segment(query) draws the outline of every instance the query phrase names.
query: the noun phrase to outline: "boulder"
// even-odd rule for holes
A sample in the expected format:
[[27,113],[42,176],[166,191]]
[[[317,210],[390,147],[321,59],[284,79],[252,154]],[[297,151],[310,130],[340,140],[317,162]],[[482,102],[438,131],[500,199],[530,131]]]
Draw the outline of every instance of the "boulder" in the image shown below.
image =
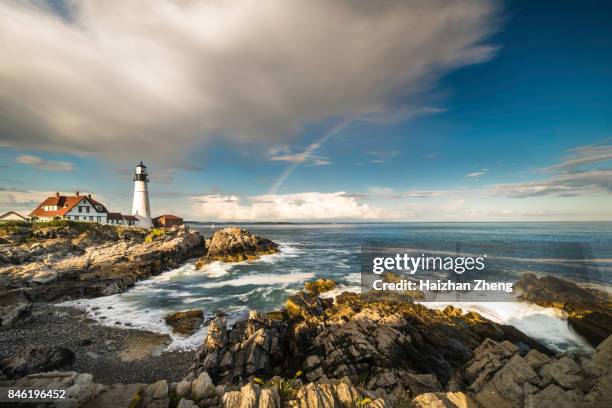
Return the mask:
[[247,230],[234,227],[227,227],[214,233],[212,237],[205,242],[206,252],[205,256],[199,259],[196,265],[199,268],[208,263],[213,261],[232,262],[239,262],[258,259],[260,255],[279,253],[278,245],[270,240],[256,235],[250,234]]
[[145,387],[142,393],[142,406],[149,408],[168,408],[169,402],[169,391],[168,384],[166,380],[161,380],[156,382]]
[[164,319],[165,323],[171,327],[173,332],[185,336],[189,336],[195,333],[201,326],[204,320],[202,310],[191,310],[187,311],[184,311],[172,313],[165,316]]
[[74,353],[69,349],[65,348],[41,346],[34,346],[26,349],[10,357],[0,361],[0,369],[8,379],[14,379],[20,378],[30,374],[55,370],[71,370],[76,359]]
[[29,299],[29,297],[24,289],[18,289],[2,292],[0,292],[0,327],[6,327],[15,325],[22,321],[26,320],[31,316],[32,304]]
[[332,290],[336,287],[336,282],[330,279],[318,279],[315,281],[305,283],[305,290],[316,296],[322,293],[328,292]]

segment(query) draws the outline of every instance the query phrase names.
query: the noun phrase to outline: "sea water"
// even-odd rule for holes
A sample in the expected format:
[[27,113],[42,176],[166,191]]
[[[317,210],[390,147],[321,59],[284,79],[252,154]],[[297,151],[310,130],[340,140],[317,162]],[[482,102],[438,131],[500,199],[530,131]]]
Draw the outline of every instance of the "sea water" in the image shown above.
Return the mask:
[[[408,245],[415,249],[447,251],[456,249],[458,245],[475,250],[485,251],[497,260],[496,268],[488,273],[517,279],[525,272],[546,273],[609,291],[612,286],[612,223],[603,223],[340,223],[336,224],[239,224],[252,232],[280,243],[280,254],[267,255],[256,261],[231,264],[214,262],[197,271],[194,259],[178,268],[139,282],[130,290],[121,294],[93,299],[65,302],[87,309],[93,318],[106,325],[129,326],[168,334],[172,332],[163,321],[163,315],[175,311],[201,308],[209,318],[217,311],[223,311],[231,321],[244,317],[249,310],[268,311],[278,309],[290,295],[303,288],[304,282],[318,278],[332,278],[339,286],[324,296],[332,297],[343,291],[360,291],[361,246],[373,242],[385,245]],[[589,348],[587,344],[569,328],[561,311],[520,302],[454,302],[453,304],[466,310],[475,310],[494,321],[512,325],[558,350],[574,348]],[[200,344],[206,332],[204,328],[188,338],[172,335],[173,341],[171,348],[193,348]],[[193,223],[189,225],[206,237],[226,225],[218,224],[213,229],[207,224]],[[428,307],[443,308],[449,303],[426,303]]]

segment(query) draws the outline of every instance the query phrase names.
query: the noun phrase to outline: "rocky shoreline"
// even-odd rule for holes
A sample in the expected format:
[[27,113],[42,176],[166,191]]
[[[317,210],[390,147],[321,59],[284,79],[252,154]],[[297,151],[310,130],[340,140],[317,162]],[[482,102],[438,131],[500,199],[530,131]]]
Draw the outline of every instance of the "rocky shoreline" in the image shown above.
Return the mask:
[[[68,399],[41,406],[100,407],[329,408],[487,407],[595,407],[612,405],[612,342],[609,299],[602,293],[584,289],[575,284],[555,278],[525,275],[516,283],[522,300],[566,311],[569,323],[596,347],[593,352],[575,351],[557,354],[512,326],[494,323],[477,313],[452,307],[435,311],[413,301],[417,293],[343,293],[331,299],[320,296],[336,286],[330,279],[307,282],[304,290],[290,296],[282,309],[267,313],[251,311],[248,318],[229,325],[221,311],[208,325],[207,336],[196,352],[164,352],[170,337],[123,326],[101,326],[82,311],[42,302],[123,292],[137,280],[156,274],[189,258],[200,257],[199,265],[215,261],[246,261],[278,250],[277,244],[237,228],[222,229],[206,240],[185,228],[159,231],[81,230],[70,224],[41,231],[30,231],[23,241],[0,247],[0,283],[5,290],[0,295],[0,387],[66,389]],[[165,320],[175,333],[189,335],[203,323],[202,311],[192,310],[167,315]],[[5,241],[21,239],[4,236]]]
[[[441,311],[429,309],[406,298],[401,299],[377,294],[342,293],[332,301],[318,296],[330,283],[308,284],[308,289],[290,297],[284,309],[264,314],[252,311],[247,319],[228,327],[221,313],[209,324],[207,337],[195,354],[189,352],[190,368],[181,360],[175,375],[160,376],[154,371],[135,380],[117,382],[122,368],[115,366],[115,381],[102,381],[103,375],[89,373],[87,363],[77,363],[71,371],[58,371],[27,375],[18,379],[0,381],[0,386],[59,388],[67,389],[71,407],[220,407],[235,408],[338,407],[449,407],[603,407],[612,401],[612,335],[601,343],[592,354],[574,351],[556,354],[511,326],[498,325],[475,313],[449,307]],[[133,360],[128,371],[142,373],[169,362],[167,355],[156,361],[154,352],[140,366]],[[33,319],[45,315],[35,311]],[[84,352],[77,349],[77,361]]]

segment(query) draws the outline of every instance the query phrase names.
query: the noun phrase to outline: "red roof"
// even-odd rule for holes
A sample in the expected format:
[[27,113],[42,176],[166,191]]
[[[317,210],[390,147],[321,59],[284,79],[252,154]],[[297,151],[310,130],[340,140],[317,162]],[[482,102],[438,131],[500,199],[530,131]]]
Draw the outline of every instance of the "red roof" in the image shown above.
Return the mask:
[[136,216],[130,215],[123,215],[123,219],[127,221],[139,221],[139,220]]
[[[38,205],[36,209],[31,212],[29,216],[42,217],[48,217],[63,216],[83,200],[87,200],[92,204],[96,206],[102,206],[102,211],[107,213],[107,209],[102,204],[88,196],[81,195],[77,196],[70,196],[56,195],[45,199],[42,203]],[[48,211],[44,210],[44,206],[57,206],[58,210]]]
[[121,213],[115,213],[109,212],[107,215],[107,219],[110,220],[123,220],[123,217]]
[[154,219],[159,219],[164,218],[168,220],[182,220],[182,218],[174,215],[169,214],[165,214],[157,217]]

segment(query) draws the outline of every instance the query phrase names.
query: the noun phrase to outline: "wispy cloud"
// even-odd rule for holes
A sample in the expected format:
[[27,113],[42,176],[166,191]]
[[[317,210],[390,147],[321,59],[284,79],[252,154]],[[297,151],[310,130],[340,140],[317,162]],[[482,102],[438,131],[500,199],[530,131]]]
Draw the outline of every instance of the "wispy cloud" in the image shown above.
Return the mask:
[[552,166],[541,169],[541,171],[550,171],[554,172],[571,170],[576,168],[582,166],[605,162],[612,161],[612,145],[592,145],[588,146],[583,146],[570,150],[571,154],[559,163]]
[[596,170],[573,172],[556,175],[547,180],[524,183],[500,184],[491,186],[492,191],[509,197],[520,198],[551,195],[568,197],[586,194],[601,193],[612,193],[612,169],[603,169],[601,170]]
[[74,170],[74,167],[72,163],[65,161],[52,161],[44,159],[43,158],[31,155],[20,155],[16,160],[16,162],[21,164],[30,165],[43,170],[61,172],[69,172]]
[[314,154],[314,153],[321,145],[317,143],[313,143],[301,152],[299,153],[291,153],[291,150],[287,146],[283,149],[273,149],[272,152],[275,153],[267,159],[271,161],[279,161],[317,166],[328,165],[332,163],[327,157]]
[[486,169],[482,169],[482,170],[475,172],[470,173],[465,175],[464,177],[471,178],[477,178],[487,174],[488,170]]
[[[512,183],[489,186],[494,193],[516,198],[520,198],[551,195],[562,197],[566,197],[601,193],[608,194],[612,193],[612,168],[580,168],[587,165],[600,164],[612,160],[612,145],[604,144],[597,144],[577,147],[568,151],[569,155],[554,165],[536,170],[536,173],[553,173],[548,179],[522,183]],[[608,139],[602,143],[609,143]]]

